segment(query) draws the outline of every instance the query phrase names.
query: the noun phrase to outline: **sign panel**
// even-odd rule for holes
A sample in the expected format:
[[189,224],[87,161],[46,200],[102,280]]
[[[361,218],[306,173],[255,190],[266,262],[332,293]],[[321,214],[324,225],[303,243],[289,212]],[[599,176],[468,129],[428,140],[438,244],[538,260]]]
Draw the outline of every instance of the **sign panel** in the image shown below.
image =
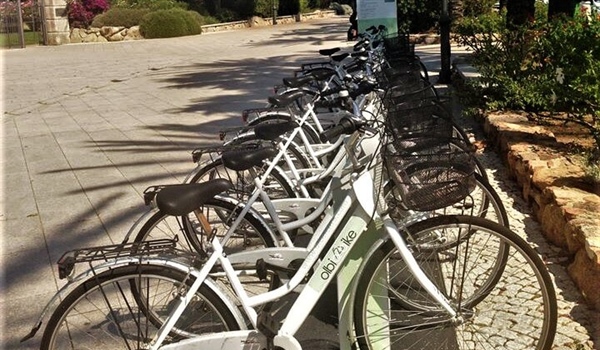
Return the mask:
[[357,7],[358,31],[363,32],[369,27],[373,26],[386,25],[388,33],[395,33],[398,31],[397,26],[397,7],[396,0],[357,0]]

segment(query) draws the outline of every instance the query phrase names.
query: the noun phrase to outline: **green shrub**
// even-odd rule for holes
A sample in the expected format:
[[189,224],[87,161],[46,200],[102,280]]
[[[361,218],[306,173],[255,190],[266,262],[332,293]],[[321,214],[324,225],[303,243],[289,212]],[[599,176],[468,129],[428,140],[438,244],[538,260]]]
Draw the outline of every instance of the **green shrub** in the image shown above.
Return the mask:
[[463,16],[471,16],[475,17],[477,16],[491,13],[493,10],[493,6],[496,2],[496,0],[463,0],[463,7],[464,5],[463,12]]
[[402,33],[415,33],[426,32],[435,27],[438,20],[441,9],[441,1],[437,0],[398,0],[397,4],[398,8],[397,17],[398,15],[398,30]]
[[[254,0],[255,6],[253,10],[253,14],[265,18],[272,17],[273,13],[273,0]],[[275,1],[275,6],[277,6],[277,1]]]
[[188,7],[187,3],[174,0],[112,0],[112,7],[129,8],[143,9],[158,10],[165,10],[174,8],[187,9]]
[[539,120],[550,119],[576,123],[586,128],[594,139],[600,150],[600,19],[579,16],[537,22],[512,30],[507,29],[501,16],[491,16],[482,16],[478,19],[466,19],[457,26],[459,42],[473,50],[473,62],[481,76],[467,87],[470,99],[466,104],[479,103],[486,109],[510,109],[528,111],[532,117]]
[[148,9],[141,9],[119,8],[114,7],[106,12],[95,17],[92,23],[92,27],[115,26],[121,26],[129,28],[129,27],[136,26],[140,24],[143,17],[151,11]]
[[187,11],[180,9],[172,9],[170,10],[160,10],[151,12],[144,16],[140,25],[140,33],[146,38],[162,38],[201,34],[201,23],[199,22],[198,15],[193,11]]
[[215,14],[215,17],[222,23],[227,22],[231,22],[236,21],[241,19],[241,18],[238,13],[234,10],[227,8],[222,8],[220,11]]
[[208,15],[200,15],[202,20],[201,19],[201,24],[203,25],[207,25],[220,23],[220,21],[216,18],[212,16]]

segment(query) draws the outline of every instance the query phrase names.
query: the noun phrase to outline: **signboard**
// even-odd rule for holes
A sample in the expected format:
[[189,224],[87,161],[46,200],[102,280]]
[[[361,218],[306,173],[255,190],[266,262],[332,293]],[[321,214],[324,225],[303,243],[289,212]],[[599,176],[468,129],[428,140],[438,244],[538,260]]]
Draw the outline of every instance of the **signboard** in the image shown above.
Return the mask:
[[396,0],[357,0],[357,9],[358,29],[359,33],[372,26],[386,25],[388,33],[395,33],[398,31],[397,26],[397,7]]

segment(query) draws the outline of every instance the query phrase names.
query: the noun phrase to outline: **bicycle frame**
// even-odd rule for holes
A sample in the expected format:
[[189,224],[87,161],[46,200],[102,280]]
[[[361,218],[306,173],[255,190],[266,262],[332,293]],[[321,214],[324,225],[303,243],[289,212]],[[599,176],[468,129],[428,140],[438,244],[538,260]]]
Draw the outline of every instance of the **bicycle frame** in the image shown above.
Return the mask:
[[[378,232],[381,236],[388,237],[393,241],[412,273],[422,286],[450,316],[455,317],[456,313],[448,301],[421,269],[392,220],[378,215],[374,195],[378,190],[374,184],[371,173],[367,171],[359,175],[351,173],[337,180],[332,209],[336,214],[330,222],[322,223],[326,228],[322,237],[312,249],[304,249],[305,260],[293,277],[279,288],[265,293],[249,297],[243,287],[231,262],[225,255],[221,244],[217,239],[212,242],[214,251],[197,274],[198,278],[179,301],[151,344],[150,349],[158,349],[193,296],[213,268],[219,263],[240,301],[243,310],[252,325],[256,327],[258,323],[258,314],[254,308],[276,300],[296,289],[315,266],[315,271],[301,292],[289,311],[286,318],[274,339],[274,344],[288,350],[298,350],[302,348],[294,336],[324,291],[348,260],[350,252],[357,248],[356,254],[365,257],[372,245],[361,243],[366,240],[373,240],[368,236]],[[165,346],[161,349],[187,349],[205,347],[217,347],[221,349],[244,349],[247,341],[267,343],[265,338],[254,331],[236,331],[196,337],[182,342]],[[260,250],[261,256],[271,260],[280,258],[290,248],[267,248]],[[339,292],[352,300],[356,289],[347,283]],[[335,238],[323,258],[319,258],[333,236]],[[296,255],[300,248],[292,248]],[[382,243],[383,239],[379,238],[375,243]],[[341,333],[341,338],[348,335]],[[343,341],[352,342],[351,338]],[[245,342],[237,342],[241,338]]]
[[[275,224],[276,230],[284,241],[285,245],[290,247],[295,246],[286,231],[288,231],[304,227],[312,222],[322,214],[330,201],[331,187],[327,186],[319,199],[309,198],[279,199],[271,200],[267,193],[262,189],[267,178],[282,157],[290,157],[285,151],[295,137],[297,133],[301,132],[301,126],[292,131],[291,135],[279,146],[280,152],[269,162],[269,166],[261,177],[254,177],[255,189],[244,208],[233,222],[223,239],[224,243],[234,234],[235,230],[252,207],[260,212],[266,211]],[[297,186],[302,186],[316,182],[343,168],[343,161],[349,151],[339,146],[345,141],[341,136],[327,151],[339,150],[327,169],[323,169],[315,175],[304,179],[296,179]],[[283,224],[279,217],[277,212],[289,212],[299,219]],[[304,122],[313,111],[311,103],[309,109],[300,121],[300,125]],[[271,232],[273,240],[277,244],[278,240],[274,232]],[[367,153],[372,155],[374,145],[370,145],[370,149]],[[346,144],[354,145],[358,140],[354,139]],[[355,106],[355,110],[360,110],[363,104]],[[309,209],[315,210],[309,215],[305,216]],[[307,148],[311,146],[306,139]],[[260,196],[262,202],[256,202]],[[290,160],[290,167],[294,167]],[[314,244],[309,243],[309,248]],[[346,146],[350,149],[354,146]]]

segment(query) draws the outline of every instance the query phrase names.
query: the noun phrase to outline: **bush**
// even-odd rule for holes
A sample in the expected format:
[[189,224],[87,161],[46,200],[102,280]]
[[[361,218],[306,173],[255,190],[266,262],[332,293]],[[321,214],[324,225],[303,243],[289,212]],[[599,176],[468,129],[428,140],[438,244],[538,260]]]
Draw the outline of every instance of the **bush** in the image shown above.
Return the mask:
[[[253,10],[253,14],[261,17],[266,18],[272,17],[273,13],[273,1],[271,0],[256,0],[254,1],[255,5]],[[275,3],[276,7],[277,5],[277,0]]]
[[467,104],[481,103],[480,107],[487,109],[510,109],[527,111],[537,120],[550,119],[576,123],[586,128],[600,149],[600,18],[588,19],[585,15],[538,22],[512,30],[507,29],[501,16],[491,16],[482,16],[478,19],[466,19],[457,26],[459,42],[473,50],[473,62],[481,75],[479,81],[472,83],[468,91],[471,99]]
[[438,0],[398,0],[397,4],[398,8],[398,30],[402,33],[415,33],[426,32],[435,27],[438,20],[441,9],[441,2]]
[[112,8],[106,12],[95,17],[92,23],[92,27],[115,26],[120,26],[130,28],[130,27],[139,25],[141,22],[143,17],[151,11],[148,9],[141,9],[119,8]]
[[217,24],[221,22],[216,18],[212,16],[208,15],[203,15],[199,14],[201,18],[201,24],[204,25]]
[[201,34],[201,24],[199,21],[199,16],[193,11],[187,11],[180,9],[172,9],[170,10],[160,10],[151,12],[144,16],[140,24],[140,33],[146,38],[162,38]]
[[346,4],[341,4],[337,2],[332,2],[330,6],[330,8],[336,12],[336,15],[351,15],[353,11],[351,6]]
[[497,0],[464,0],[463,5],[464,6],[463,11],[463,16],[470,16],[475,17],[491,13],[493,11],[493,7]]
[[129,8],[143,9],[158,10],[165,10],[175,8],[187,9],[188,7],[187,3],[182,2],[175,0],[112,0],[112,7]]
[[72,0],[67,2],[67,8],[66,6],[68,20],[71,28],[88,28],[95,16],[104,12],[109,9],[110,6],[107,0]]

